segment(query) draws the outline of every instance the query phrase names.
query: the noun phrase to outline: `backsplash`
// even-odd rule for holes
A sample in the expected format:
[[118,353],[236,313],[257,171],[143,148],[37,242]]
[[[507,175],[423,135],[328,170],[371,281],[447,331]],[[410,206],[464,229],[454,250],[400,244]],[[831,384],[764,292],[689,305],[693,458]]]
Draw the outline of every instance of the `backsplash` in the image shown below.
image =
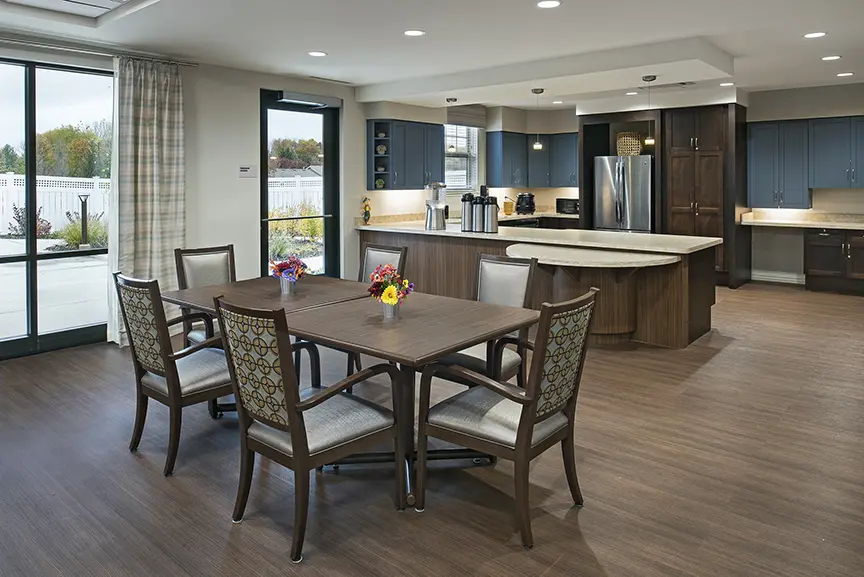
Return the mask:
[[813,210],[819,212],[841,214],[864,214],[864,190],[858,189],[816,189],[812,192],[813,196]]

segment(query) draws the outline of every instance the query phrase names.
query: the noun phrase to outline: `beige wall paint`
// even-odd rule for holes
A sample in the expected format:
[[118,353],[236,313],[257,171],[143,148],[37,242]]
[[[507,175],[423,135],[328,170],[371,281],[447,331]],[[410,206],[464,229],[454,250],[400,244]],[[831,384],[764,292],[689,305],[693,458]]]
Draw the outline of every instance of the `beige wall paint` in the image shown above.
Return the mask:
[[559,110],[551,110],[527,111],[527,118],[526,129],[529,134],[536,133],[544,134],[567,133],[578,132],[578,119],[575,109],[563,109]]
[[864,196],[859,189],[817,189],[813,191],[813,210],[815,211],[838,214],[864,214]]
[[238,278],[249,278],[259,275],[260,178],[240,179],[237,171],[241,164],[260,165],[259,97],[261,88],[275,89],[341,98],[341,153],[342,235],[340,247],[343,277],[354,278],[358,265],[358,237],[354,229],[354,219],[359,213],[359,192],[365,188],[365,116],[362,108],[354,99],[353,88],[333,84],[203,65],[197,68],[182,68],[185,97],[187,174],[187,247],[234,243],[236,252]]
[[445,124],[447,120],[447,109],[443,107],[439,108],[416,106],[390,102],[376,102],[363,105],[365,113],[367,119],[394,119],[435,124]]
[[756,92],[750,93],[747,115],[748,122],[826,117],[864,115],[864,84],[849,84],[845,85]]

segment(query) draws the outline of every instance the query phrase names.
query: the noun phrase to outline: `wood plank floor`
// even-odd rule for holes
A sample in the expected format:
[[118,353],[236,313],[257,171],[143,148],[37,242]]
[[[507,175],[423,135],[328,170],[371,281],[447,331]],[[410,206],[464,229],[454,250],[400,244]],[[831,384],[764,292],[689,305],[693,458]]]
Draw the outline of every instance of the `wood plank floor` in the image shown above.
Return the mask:
[[[553,449],[533,464],[531,496],[535,549],[523,551],[514,527],[511,466],[471,467],[434,463],[426,512],[396,512],[392,502],[393,474],[390,466],[346,467],[314,476],[303,565],[289,563],[293,505],[292,473],[259,459],[244,523],[230,524],[238,472],[238,432],[233,415],[212,422],[203,406],[187,410],[175,476],[165,479],[161,473],[167,442],[167,410],[152,402],[139,454],[126,450],[133,419],[132,373],[127,354],[110,345],[91,346],[0,363],[0,576],[119,575],[314,575],[468,575],[673,576],[677,575],[864,576],[864,299],[749,284],[738,291],[719,290],[712,331],[686,350],[590,350],[579,403],[576,453],[586,505],[572,510],[559,452]],[[344,369],[344,355],[322,350],[328,383],[337,380]],[[381,382],[359,387],[360,394],[381,401],[388,397]],[[460,388],[444,384],[434,390],[442,397]]]

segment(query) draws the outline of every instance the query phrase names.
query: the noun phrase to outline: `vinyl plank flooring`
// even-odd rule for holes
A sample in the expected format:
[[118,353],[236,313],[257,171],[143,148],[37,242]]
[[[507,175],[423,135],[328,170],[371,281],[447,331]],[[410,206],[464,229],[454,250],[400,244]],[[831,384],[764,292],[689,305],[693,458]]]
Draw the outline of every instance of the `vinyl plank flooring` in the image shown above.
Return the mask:
[[[172,479],[161,476],[168,435],[166,408],[152,402],[138,454],[126,450],[134,415],[132,375],[128,353],[110,345],[89,346],[0,363],[0,576],[271,576],[535,575],[554,576],[859,576],[864,570],[864,299],[754,283],[735,291],[718,289],[712,331],[685,350],[675,351],[647,347],[589,350],[577,414],[576,459],[586,504],[582,510],[572,508],[558,449],[552,449],[531,465],[531,510],[536,547],[528,552],[522,549],[514,523],[512,464],[481,468],[467,463],[432,463],[426,512],[395,512],[392,499],[394,475],[391,465],[344,467],[312,476],[309,523],[302,565],[290,564],[289,554],[293,517],[293,473],[259,458],[244,523],[230,523],[239,467],[237,421],[232,414],[213,422],[202,405],[186,411],[176,471]],[[337,381],[344,371],[345,355],[321,349],[325,382]],[[359,395],[387,404],[389,386],[381,379],[357,387]],[[456,385],[436,382],[433,395],[439,400],[462,389]]]

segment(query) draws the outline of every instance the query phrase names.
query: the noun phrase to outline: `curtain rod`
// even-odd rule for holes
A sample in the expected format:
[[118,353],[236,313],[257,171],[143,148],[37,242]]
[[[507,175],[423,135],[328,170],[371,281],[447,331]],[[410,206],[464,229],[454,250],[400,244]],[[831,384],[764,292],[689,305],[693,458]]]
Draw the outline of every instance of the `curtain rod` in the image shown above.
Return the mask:
[[112,53],[89,48],[69,46],[5,37],[0,36],[0,43],[12,44],[35,48],[55,50],[95,56],[110,57],[126,57],[155,62],[170,64],[175,64],[179,66],[198,67],[197,63],[181,61],[167,58],[129,53]]

